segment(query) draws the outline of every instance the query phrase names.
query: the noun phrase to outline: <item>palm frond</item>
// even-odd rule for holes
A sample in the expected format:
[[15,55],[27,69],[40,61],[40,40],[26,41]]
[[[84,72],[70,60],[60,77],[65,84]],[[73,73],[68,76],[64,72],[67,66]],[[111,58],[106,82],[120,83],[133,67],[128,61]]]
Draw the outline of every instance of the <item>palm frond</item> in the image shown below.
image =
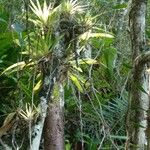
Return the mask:
[[43,24],[47,24],[48,23],[48,19],[50,14],[50,11],[52,8],[51,4],[47,5],[46,1],[44,0],[43,9],[41,6],[38,0],[36,0],[37,5],[36,6],[32,0],[30,0],[31,5],[30,6],[30,7],[33,12],[39,19]]
[[76,13],[83,13],[85,11],[86,5],[81,5],[81,4],[76,1],[78,0],[69,0],[67,1],[62,4],[62,8],[63,12],[67,14],[74,15]]

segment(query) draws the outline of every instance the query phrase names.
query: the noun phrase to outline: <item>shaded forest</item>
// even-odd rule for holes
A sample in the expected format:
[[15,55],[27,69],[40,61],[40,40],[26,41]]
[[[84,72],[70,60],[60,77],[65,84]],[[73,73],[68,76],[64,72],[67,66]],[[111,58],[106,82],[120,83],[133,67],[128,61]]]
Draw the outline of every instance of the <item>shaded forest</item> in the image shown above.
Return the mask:
[[56,0],[0,0],[0,150],[104,150],[150,150],[150,104],[149,100],[150,88],[150,71],[149,67],[150,57],[150,4],[149,0]]

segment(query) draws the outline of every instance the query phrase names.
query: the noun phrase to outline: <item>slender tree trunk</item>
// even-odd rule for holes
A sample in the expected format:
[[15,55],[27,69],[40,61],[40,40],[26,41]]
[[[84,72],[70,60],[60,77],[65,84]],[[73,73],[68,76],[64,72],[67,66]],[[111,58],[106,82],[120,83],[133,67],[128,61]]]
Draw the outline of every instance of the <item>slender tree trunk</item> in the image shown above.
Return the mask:
[[[52,97],[53,97],[53,102],[50,102],[49,105],[47,113],[47,116],[45,121],[44,140],[44,149],[47,150],[63,150],[64,148],[64,121],[63,117],[64,113],[63,111],[64,107],[63,100],[64,102],[63,95],[63,85],[60,83],[59,83],[54,86],[54,93]],[[58,89],[59,87],[59,91]]]
[[40,103],[41,113],[37,123],[36,124],[33,129],[32,134],[32,146],[31,144],[30,149],[35,150],[39,150],[40,143],[43,131],[44,124],[46,116],[47,116],[47,112],[48,104],[51,100],[51,96],[53,92],[55,82],[58,72],[58,66],[59,62],[52,54],[48,56],[46,56],[39,61],[39,67],[41,70],[43,74],[43,83],[42,88],[40,94]]
[[145,16],[146,12],[147,0],[132,0],[131,6],[131,10],[129,16],[129,23],[131,40],[132,48],[132,57],[133,67],[131,81],[131,87],[129,95],[130,95],[129,106],[128,114],[127,119],[127,131],[128,139],[126,144],[126,149],[137,150],[143,150],[146,148],[147,138],[146,132],[147,126],[147,120],[144,118],[147,118],[147,113],[149,106],[149,97],[147,93],[149,88],[148,85],[148,76],[146,73],[146,65],[144,64],[142,65],[138,64],[137,59],[138,61],[138,56],[145,51],[146,47],[145,40]]
[[[63,82],[66,77],[66,74],[67,70],[64,64],[63,63],[65,60],[64,53],[64,45],[63,40],[56,45],[55,50],[55,54],[49,54],[49,55],[42,58],[39,62],[39,67],[41,67],[41,70],[43,74],[43,83],[42,88],[40,93],[41,109],[41,115],[39,120],[35,126],[32,135],[36,135],[33,139],[32,146],[31,150],[39,150],[39,147],[43,129],[44,126],[44,149],[47,150],[63,150],[64,148],[64,125],[63,120],[64,96]],[[59,36],[59,33],[56,33],[56,36]],[[45,126],[44,124],[45,121]]]
[[[62,39],[56,46],[54,52],[52,61],[53,62],[49,64],[53,67],[52,68],[49,75],[51,80],[50,81],[49,85],[52,85],[52,87],[49,97],[48,105],[47,114],[45,121],[44,130],[44,150],[64,150],[64,117],[63,119],[64,113],[63,111],[64,107],[64,91],[63,82],[66,78],[67,74],[67,68],[65,65],[65,49],[66,45],[65,44],[65,39]],[[58,38],[60,34],[58,29],[55,34],[56,38]]]
[[64,131],[63,114],[63,107],[62,107],[59,105],[53,104],[49,104],[49,106],[46,119],[45,123],[44,138],[45,136],[44,141],[44,149],[47,150],[63,150],[64,148]]

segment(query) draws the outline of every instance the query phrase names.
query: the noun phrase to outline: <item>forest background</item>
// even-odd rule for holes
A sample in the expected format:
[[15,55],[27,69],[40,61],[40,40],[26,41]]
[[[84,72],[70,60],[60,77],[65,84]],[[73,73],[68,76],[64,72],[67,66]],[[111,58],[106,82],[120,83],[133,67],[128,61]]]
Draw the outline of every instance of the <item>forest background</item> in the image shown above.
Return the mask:
[[126,0],[65,0],[61,1],[45,0],[0,0],[0,119],[0,142],[1,144],[0,149],[33,150],[43,149],[48,150],[78,150],[129,149],[150,150],[149,99],[149,62],[150,58],[149,49],[150,28],[149,24],[150,18],[149,5],[149,1],[145,0],[134,0],[130,1]]

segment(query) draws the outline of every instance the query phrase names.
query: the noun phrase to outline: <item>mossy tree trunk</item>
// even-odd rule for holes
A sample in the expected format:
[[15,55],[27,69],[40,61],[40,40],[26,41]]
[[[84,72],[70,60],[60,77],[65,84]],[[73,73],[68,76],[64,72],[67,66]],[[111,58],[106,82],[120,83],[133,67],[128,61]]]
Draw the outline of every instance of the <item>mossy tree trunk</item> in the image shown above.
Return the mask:
[[[47,150],[63,150],[64,148],[64,120],[63,115],[64,115],[63,111],[64,107],[64,95],[63,82],[66,77],[66,72],[67,72],[66,68],[63,63],[62,64],[63,60],[62,58],[60,62],[60,59],[58,56],[51,54],[51,55],[44,58],[39,62],[39,66],[42,66],[43,70],[43,83],[42,88],[40,93],[41,109],[41,115],[39,119],[39,120],[35,126],[34,131],[32,134],[33,137],[34,132],[36,136],[33,138],[33,142],[31,148],[33,150],[38,150],[40,145],[40,141],[43,132],[44,138],[44,149]],[[64,47],[63,46],[62,44],[59,50]],[[41,131],[45,130],[44,131],[44,132]]]
[[[64,111],[63,113],[64,107],[64,88],[63,83],[67,76],[67,68],[65,65],[65,56],[64,58],[65,52],[64,53],[65,48],[65,44],[61,40],[55,49],[55,54],[54,54],[52,59],[51,60],[52,62],[50,63],[51,67],[48,74],[45,75],[44,80],[49,82],[48,86],[50,87],[43,88],[43,91],[47,90],[49,88],[50,90],[48,95],[44,92],[45,96],[46,94],[48,98],[48,103],[47,114],[45,119],[44,130],[44,149],[47,150],[63,150],[64,148]],[[49,79],[51,80],[47,80],[48,79]]]
[[129,101],[129,107],[127,119],[127,133],[128,139],[126,144],[126,149],[139,150],[143,150],[146,148],[147,138],[146,132],[147,128],[147,112],[149,108],[149,97],[148,92],[149,88],[148,84],[149,84],[148,74],[146,73],[147,65],[147,61],[145,61],[141,59],[144,54],[146,49],[145,34],[145,19],[147,3],[147,0],[132,0],[130,13],[129,16],[129,23],[131,40],[132,48],[132,57],[133,67],[130,85],[131,85],[129,93],[130,98]]

